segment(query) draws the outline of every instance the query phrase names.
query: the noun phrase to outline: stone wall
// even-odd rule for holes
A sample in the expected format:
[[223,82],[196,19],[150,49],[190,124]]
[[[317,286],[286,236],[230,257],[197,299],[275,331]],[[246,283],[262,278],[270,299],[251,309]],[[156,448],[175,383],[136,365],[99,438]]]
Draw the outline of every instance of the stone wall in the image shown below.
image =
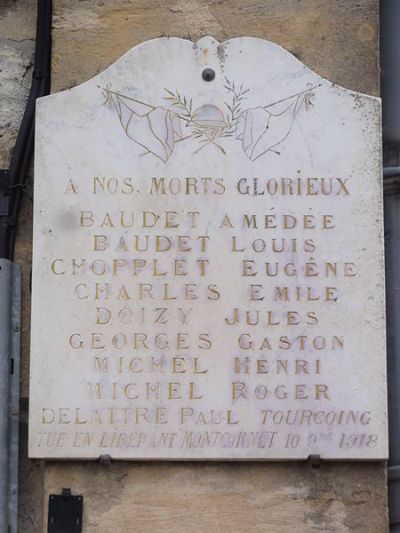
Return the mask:
[[[47,502],[49,493],[59,493],[64,486],[84,496],[84,531],[90,533],[152,532],[159,530],[166,532],[282,532],[343,531],[380,533],[387,530],[386,495],[386,471],[384,463],[324,463],[318,468],[305,463],[115,463],[108,465],[93,463],[28,461],[26,455],[29,348],[29,281],[31,246],[31,203],[24,197],[15,259],[24,266],[21,416],[20,531],[26,533],[46,531]],[[131,47],[145,40],[164,35],[172,35],[196,40],[205,35],[211,35],[221,41],[239,35],[257,36],[273,41],[289,50],[315,72],[345,87],[374,95],[379,94],[378,35],[378,0],[168,0],[54,0],[52,86],[53,91],[69,88],[90,78],[105,68]],[[0,9],[0,158],[3,169],[7,166],[29,87],[34,48],[35,4],[34,0],[3,0]]]

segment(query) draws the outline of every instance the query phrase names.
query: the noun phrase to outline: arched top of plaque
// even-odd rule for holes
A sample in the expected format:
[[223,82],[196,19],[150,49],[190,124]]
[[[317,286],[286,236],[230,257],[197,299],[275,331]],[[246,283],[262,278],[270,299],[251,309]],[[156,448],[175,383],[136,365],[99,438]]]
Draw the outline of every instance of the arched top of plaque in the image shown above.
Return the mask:
[[[75,88],[42,98],[38,104],[39,118],[42,106],[62,105],[66,109],[71,108],[71,117],[76,117],[77,107],[81,108],[85,116],[93,118],[101,130],[105,124],[134,144],[139,154],[154,157],[165,164],[176,153],[178,144],[191,145],[193,155],[210,148],[224,156],[237,150],[249,160],[254,161],[272,154],[280,155],[283,146],[294,130],[307,136],[307,122],[314,134],[325,123],[337,124],[338,114],[345,119],[351,114],[357,123],[365,111],[379,117],[380,99],[348,90],[318,76],[290,53],[274,43],[253,37],[239,37],[220,43],[211,37],[205,37],[195,43],[179,38],[159,38],[145,42],[133,48],[100,74]],[[68,121],[68,112],[62,118]]]
[[[264,39],[253,37],[237,37],[221,43],[209,35],[195,42],[176,37],[164,37],[152,39],[139,44],[129,50],[102,72],[85,82],[61,93],[73,91],[88,84],[118,81],[142,88],[149,83],[154,83],[155,69],[160,82],[175,76],[186,78],[186,84],[201,82],[203,69],[210,68],[216,71],[214,82],[218,87],[218,82],[224,82],[225,77],[234,79],[239,77],[238,82],[254,81],[269,88],[273,96],[275,90],[282,91],[285,84],[302,90],[301,83],[327,84],[356,95],[380,100],[379,98],[347,89],[319,76],[283,47]],[[55,97],[58,93],[49,96]]]

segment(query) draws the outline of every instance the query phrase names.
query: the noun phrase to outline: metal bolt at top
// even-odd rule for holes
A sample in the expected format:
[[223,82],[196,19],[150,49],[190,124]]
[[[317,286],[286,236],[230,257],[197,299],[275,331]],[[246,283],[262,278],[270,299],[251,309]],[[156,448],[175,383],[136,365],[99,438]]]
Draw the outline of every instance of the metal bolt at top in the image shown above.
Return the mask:
[[202,75],[203,80],[206,81],[210,82],[210,81],[214,80],[215,76],[215,72],[214,70],[210,68],[207,68],[203,70]]

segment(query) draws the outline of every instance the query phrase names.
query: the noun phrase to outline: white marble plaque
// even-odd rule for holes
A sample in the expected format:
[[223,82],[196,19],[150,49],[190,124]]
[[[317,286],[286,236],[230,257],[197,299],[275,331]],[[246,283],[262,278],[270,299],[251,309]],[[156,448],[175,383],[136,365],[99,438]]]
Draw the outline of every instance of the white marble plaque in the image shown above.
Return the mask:
[[316,75],[285,50],[268,41],[241,37],[221,44],[208,36],[195,43],[175,38],[154,39],[134,48],[102,73],[78,87],[40,99],[37,104],[30,423],[30,456],[37,458],[97,458],[103,454],[119,459],[304,459],[313,454],[325,459],[385,459],[387,452],[383,253],[380,136],[380,99],[346,90]]

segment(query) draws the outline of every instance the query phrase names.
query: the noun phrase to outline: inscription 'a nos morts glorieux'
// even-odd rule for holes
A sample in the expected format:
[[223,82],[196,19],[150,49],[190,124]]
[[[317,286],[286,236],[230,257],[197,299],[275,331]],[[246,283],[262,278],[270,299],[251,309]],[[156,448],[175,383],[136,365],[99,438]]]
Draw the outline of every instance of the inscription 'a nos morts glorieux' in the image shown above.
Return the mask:
[[196,43],[174,38],[155,39],[136,47],[99,75],[76,88],[40,99],[37,105],[30,424],[30,457],[94,459],[102,455],[125,459],[303,459],[316,454],[325,459],[384,459],[387,455],[383,278],[382,211],[379,150],[380,100],[341,88],[315,74],[283,49],[267,41],[242,37],[220,44],[208,36]]

